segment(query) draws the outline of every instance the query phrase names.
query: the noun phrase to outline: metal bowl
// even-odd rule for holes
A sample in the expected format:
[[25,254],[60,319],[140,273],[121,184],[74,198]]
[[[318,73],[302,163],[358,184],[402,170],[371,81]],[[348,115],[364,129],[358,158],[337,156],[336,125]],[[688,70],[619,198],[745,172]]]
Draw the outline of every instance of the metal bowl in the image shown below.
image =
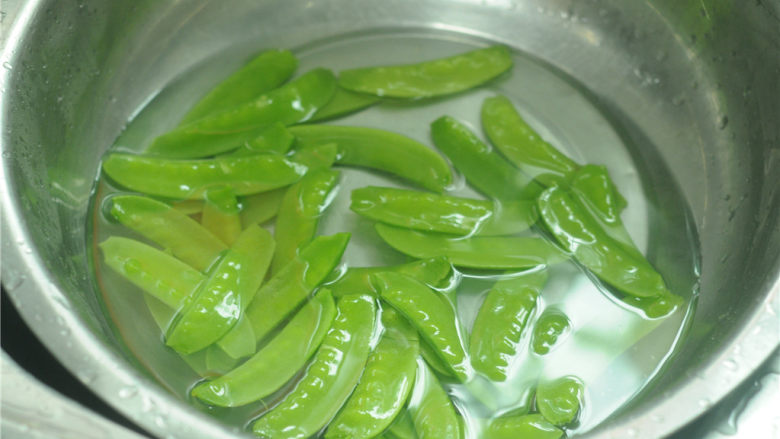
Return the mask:
[[665,162],[691,211],[702,254],[698,307],[678,351],[650,387],[588,436],[597,438],[660,437],[679,429],[729,392],[754,370],[780,341],[780,189],[780,1],[663,0],[636,2],[613,0],[386,0],[382,1],[334,0],[187,0],[175,1],[30,0],[22,6],[4,44],[0,72],[2,143],[2,284],[26,321],[61,362],[106,401],[147,430],[162,437],[223,438],[239,434],[174,398],[144,372],[115,336],[92,282],[86,230],[88,203],[100,157],[136,109],[183,72],[221,52],[226,63],[207,67],[227,73],[246,55],[262,47],[299,47],[309,42],[380,29],[431,29],[459,33],[507,44],[570,76],[629,143],[654,147],[639,151],[634,161]]

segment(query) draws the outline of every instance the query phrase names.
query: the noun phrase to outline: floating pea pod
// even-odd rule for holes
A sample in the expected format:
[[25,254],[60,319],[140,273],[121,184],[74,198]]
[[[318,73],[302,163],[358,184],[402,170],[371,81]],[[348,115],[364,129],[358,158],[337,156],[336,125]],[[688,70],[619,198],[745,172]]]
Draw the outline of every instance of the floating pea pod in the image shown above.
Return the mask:
[[348,294],[356,294],[362,292],[374,292],[370,280],[371,275],[382,272],[396,272],[410,276],[429,286],[437,287],[445,279],[449,277],[452,272],[452,268],[446,257],[437,257],[395,266],[377,267],[351,267],[336,281],[328,285],[336,298]]
[[411,391],[415,378],[419,348],[417,334],[404,320],[391,309],[383,309],[382,316],[384,332],[376,347],[369,357],[364,371],[357,386],[347,402],[325,432],[324,438],[371,438],[385,430],[393,421],[401,411]]
[[212,188],[206,192],[204,206],[201,217],[201,224],[226,244],[230,245],[235,241],[242,231],[241,219],[239,213],[240,209],[237,198],[230,187]]
[[498,76],[511,68],[513,63],[509,50],[502,46],[494,46],[449,57],[413,64],[351,69],[339,73],[339,85],[346,89],[383,97],[404,98],[425,98],[456,93],[478,86]]
[[537,201],[540,213],[548,229],[563,248],[572,253],[580,263],[606,282],[624,293],[639,297],[653,297],[670,294],[661,276],[644,257],[626,249],[620,242],[608,235],[582,204],[577,201],[564,190],[554,187],[546,190],[540,195]]
[[352,191],[350,209],[363,216],[384,223],[416,230],[464,235],[506,235],[518,233],[529,228],[535,220],[535,210],[532,201],[521,201],[501,203],[442,195],[417,191],[369,186]]
[[241,406],[258,400],[269,395],[281,387],[303,368],[305,364],[321,344],[331,326],[335,313],[335,304],[329,291],[322,289],[313,298],[303,306],[283,329],[252,357],[238,367],[218,378],[203,382],[194,387],[191,392],[193,396],[211,405],[225,407]]
[[564,254],[544,239],[535,237],[482,237],[462,238],[444,234],[416,231],[377,223],[376,229],[380,237],[392,247],[400,252],[416,258],[447,257],[454,266],[493,269],[520,269],[560,262],[566,259]]
[[505,381],[507,370],[518,351],[520,341],[528,321],[538,305],[538,298],[547,278],[547,272],[543,270],[514,278],[498,281],[488,293],[479,310],[472,329],[470,347],[471,361],[474,369],[494,381]]
[[366,94],[352,92],[341,87],[337,87],[330,101],[318,110],[307,122],[318,122],[326,120],[333,119],[353,113],[373,105],[379,101],[378,97]]
[[579,167],[576,163],[540,137],[522,118],[515,109],[510,100],[503,96],[496,96],[485,99],[481,111],[482,126],[491,141],[509,161],[522,170],[533,171],[534,167],[557,173],[564,176],[572,173]]
[[167,249],[175,256],[196,269],[202,271],[211,265],[221,252],[227,249],[226,245],[209,231],[185,214],[167,204],[147,197],[132,195],[117,195],[110,198],[110,215],[122,224]]
[[284,439],[289,438],[303,439],[312,436],[325,426],[336,414],[356,387],[366,364],[370,350],[370,343],[376,329],[376,300],[368,296],[360,296],[352,295],[341,298],[337,304],[337,314],[332,326],[315,355],[305,374],[292,391],[275,407],[252,424],[253,432],[260,436]]
[[440,359],[444,361],[462,382],[469,378],[470,370],[458,328],[458,321],[453,307],[445,298],[413,278],[402,274],[389,272],[375,274],[371,276],[371,282],[380,294],[382,298],[408,319],[426,341],[434,347]]
[[180,158],[194,158],[211,156],[235,149],[248,140],[253,139],[269,126],[277,122],[286,125],[302,122],[311,117],[315,111],[329,101],[335,89],[335,78],[328,69],[314,69],[296,79],[249,102],[181,126],[156,138],[147,149],[148,154]]
[[422,362],[415,386],[413,398],[418,400],[417,404],[410,406],[410,410],[417,435],[420,439],[460,439],[462,434],[459,416],[451,400],[433,373]]
[[492,420],[484,436],[487,439],[515,439],[519,438],[528,439],[562,439],[565,433],[550,423],[541,414],[529,414],[527,415],[502,417]]
[[277,87],[286,81],[293,73],[297,65],[297,60],[290,51],[277,49],[262,52],[215,87],[195,104],[182,120],[183,124],[233,108]]
[[230,152],[224,154],[224,156],[242,156],[251,155],[259,153],[267,153],[286,154],[292,146],[294,141],[294,137],[284,124],[277,122],[267,127],[255,137],[246,141],[236,149]]
[[273,241],[268,232],[256,226],[251,226],[242,233],[231,248],[219,259],[207,278],[198,288],[191,297],[177,313],[166,334],[166,344],[181,353],[188,354],[198,351],[217,341],[237,323],[248,303],[261,284],[265,273],[268,261],[258,256],[258,250],[271,245]]
[[568,317],[560,311],[554,310],[548,310],[543,313],[537,321],[534,327],[531,346],[534,352],[539,355],[545,355],[557,345],[569,331],[571,327],[571,323]]
[[289,160],[283,156],[274,154],[244,156],[197,160],[177,160],[120,153],[112,153],[103,160],[103,171],[117,183],[132,190],[152,195],[176,199],[191,199],[202,198],[208,189],[218,186],[231,187],[236,195],[247,195],[270,190],[291,184],[300,179],[308,169],[305,165]]
[[527,187],[532,181],[480,140],[466,126],[449,116],[443,116],[432,123],[431,127],[433,142],[451,161],[457,170],[461,172],[472,186],[489,197],[504,200],[516,200],[524,198],[529,189]]
[[296,137],[296,145],[303,147],[331,143],[338,145],[339,155],[336,161],[337,164],[372,168],[395,175],[435,192],[442,192],[452,181],[451,171],[445,160],[430,148],[405,136],[388,131],[371,128],[323,125],[303,125],[289,128]]
[[240,215],[242,224],[244,228],[252,224],[261,224],[273,218],[277,215],[280,208],[283,197],[287,190],[286,186],[281,188],[242,197],[240,201],[242,208]]
[[568,376],[551,381],[539,384],[536,391],[536,407],[540,414],[548,421],[552,424],[558,426],[563,426],[574,422],[581,408],[583,400],[583,383],[578,379],[572,376]]

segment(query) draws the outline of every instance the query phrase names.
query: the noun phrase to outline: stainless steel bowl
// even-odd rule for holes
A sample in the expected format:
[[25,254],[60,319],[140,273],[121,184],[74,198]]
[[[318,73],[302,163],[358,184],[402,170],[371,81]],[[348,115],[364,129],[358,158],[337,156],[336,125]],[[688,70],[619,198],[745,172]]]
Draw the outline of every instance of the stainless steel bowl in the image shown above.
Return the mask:
[[659,378],[633,402],[588,436],[601,438],[658,437],[674,431],[696,417],[741,382],[780,342],[780,97],[780,1],[664,0],[632,2],[617,0],[361,0],[184,0],[176,1],[30,0],[21,7],[3,47],[0,81],[2,140],[2,284],[24,318],[61,362],[111,405],[159,437],[222,438],[238,435],[167,393],[140,369],[113,334],[91,280],[85,229],[88,203],[100,156],[136,109],[179,74],[220,52],[237,63],[209,67],[226,72],[259,47],[297,47],[311,41],[378,29],[443,29],[506,43],[573,77],[629,143],[653,146],[634,160],[666,163],[692,212],[702,255],[700,293],[697,310],[680,347]]

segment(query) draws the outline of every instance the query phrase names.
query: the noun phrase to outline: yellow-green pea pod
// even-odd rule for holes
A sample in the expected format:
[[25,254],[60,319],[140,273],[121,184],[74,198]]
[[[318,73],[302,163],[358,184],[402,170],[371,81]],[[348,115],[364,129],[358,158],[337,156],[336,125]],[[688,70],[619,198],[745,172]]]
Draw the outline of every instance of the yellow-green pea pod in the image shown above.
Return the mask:
[[236,368],[222,376],[196,385],[191,392],[193,396],[211,405],[225,407],[241,406],[258,400],[269,395],[280,388],[301,370],[320,345],[331,326],[335,313],[335,306],[332,296],[328,290],[322,289],[294,315],[288,324],[251,358]]
[[352,92],[341,87],[337,87],[330,101],[318,110],[307,122],[318,122],[333,119],[351,114],[373,105],[379,101],[378,97],[366,94]]
[[385,272],[372,275],[371,282],[380,294],[381,298],[407,318],[418,331],[423,339],[434,347],[438,357],[443,360],[461,381],[467,381],[471,373],[459,331],[459,324],[453,307],[448,300],[419,281],[403,274],[390,272]]
[[257,96],[273,89],[285,82],[293,73],[297,65],[297,59],[289,50],[272,49],[261,53],[221,82],[195,104],[189,112],[183,117],[182,125],[237,106],[253,99]]
[[224,336],[214,345],[210,346],[209,349],[213,348],[217,348],[235,360],[250,356],[256,352],[257,346],[252,325],[246,315],[242,314],[236,324],[232,327],[228,333],[235,335],[235,340],[230,339],[226,340]]
[[443,116],[432,123],[431,127],[433,142],[450,160],[458,171],[462,173],[469,184],[490,198],[505,200],[516,200],[524,198],[529,189],[527,187],[532,181],[483,142],[463,124],[450,116]]
[[187,215],[165,203],[146,197],[134,195],[115,195],[109,199],[109,214],[123,225],[137,232],[154,242],[171,251],[173,255],[197,270],[203,271],[213,263],[222,251],[226,250],[227,246],[218,238]]
[[409,411],[408,406],[400,413],[386,431],[384,435],[391,439],[418,439],[413,420]]
[[662,294],[656,297],[646,298],[631,296],[625,296],[618,298],[630,306],[639,310],[643,313],[646,318],[651,319],[656,319],[668,316],[683,306],[684,300],[679,296],[669,293],[667,294]]
[[330,424],[324,435],[324,439],[347,438],[361,439],[377,436],[389,426],[402,410],[412,389],[416,374],[419,345],[417,333],[394,311],[388,308],[382,310],[382,320],[384,331],[376,347],[371,354],[358,384],[351,396],[336,417]]
[[536,407],[540,414],[548,421],[554,425],[559,426],[567,425],[575,421],[583,403],[583,395],[584,393],[583,384],[578,378],[571,376],[567,376],[551,381],[539,383],[536,392]]
[[420,372],[415,383],[415,389],[412,396],[412,403],[409,408],[418,439],[461,439],[462,432],[459,416],[450,398],[435,376],[422,361],[419,366]]
[[188,354],[198,351],[219,340],[236,324],[263,280],[268,261],[261,257],[262,249],[272,244],[273,240],[268,232],[257,226],[249,226],[217,262],[206,279],[185,303],[174,318],[166,334],[166,344],[181,353]]
[[252,224],[261,224],[275,217],[278,213],[283,197],[287,190],[286,187],[276,189],[247,196],[241,198],[240,203],[242,207],[240,215],[243,227],[245,228]]
[[192,215],[201,213],[203,209],[203,204],[204,204],[202,200],[181,200],[179,201],[174,201],[170,203],[172,207],[187,215]]
[[251,155],[259,153],[267,153],[286,154],[292,146],[294,141],[294,137],[284,124],[277,122],[267,127],[257,136],[246,141],[236,149],[223,155],[224,156],[242,156]]
[[312,172],[329,168],[333,165],[337,158],[338,154],[338,146],[334,143],[323,144],[299,148],[291,155],[291,160],[303,164],[308,167],[308,172]]
[[539,318],[535,324],[533,332],[531,345],[534,352],[538,355],[545,355],[551,351],[569,332],[571,327],[571,323],[568,317],[562,312],[558,310],[546,310]]
[[484,435],[485,439],[560,439],[564,437],[564,432],[559,429],[549,422],[540,414],[529,414],[527,415],[502,417],[492,420]]
[[295,257],[300,247],[308,243],[314,238],[319,220],[336,195],[340,172],[328,169],[324,169],[307,174],[298,182],[288,189],[282,201],[277,218],[274,231],[277,244],[277,248],[272,262],[271,273],[277,273]]
[[303,439],[312,436],[322,429],[332,419],[347,400],[357,385],[366,364],[371,348],[371,342],[377,327],[377,307],[374,298],[364,295],[350,295],[339,299],[336,306],[337,314],[330,329],[303,377],[289,394],[276,406],[253,423],[252,428],[255,434],[264,437],[283,439]]
[[181,126],[156,138],[147,149],[148,154],[179,158],[194,158],[211,156],[233,150],[260,134],[269,126],[277,122],[286,125],[302,122],[311,117],[315,111],[329,101],[335,89],[335,78],[328,69],[314,69],[281,87],[255,98],[254,100]]
[[346,89],[383,97],[402,98],[426,98],[456,93],[476,87],[498,76],[511,68],[513,63],[509,50],[503,46],[494,46],[463,53],[454,56],[427,61],[415,64],[397,65],[351,69],[339,73],[339,85]]
[[237,359],[229,355],[223,350],[216,345],[213,344],[202,350],[205,351],[205,363],[210,373],[224,374],[233,369],[238,363]]
[[392,174],[435,192],[442,192],[452,181],[451,171],[445,160],[432,149],[408,137],[388,131],[373,128],[326,125],[302,125],[289,128],[296,137],[296,145],[303,147],[331,143],[336,143],[339,153],[336,163],[341,165],[367,167]]
[[400,252],[416,258],[447,257],[453,265],[460,267],[495,269],[520,269],[557,263],[566,259],[566,255],[544,239],[535,237],[473,237],[469,238],[430,232],[424,232],[377,223],[375,227],[380,237],[393,248]]
[[568,175],[578,169],[578,165],[567,156],[544,140],[524,121],[508,98],[499,95],[484,100],[481,111],[481,120],[485,132],[491,141],[509,161],[522,170],[532,172],[534,167],[564,175]]
[[208,190],[205,195],[205,201],[201,216],[201,223],[206,229],[210,231],[227,245],[232,245],[241,233],[242,229],[241,219],[239,213],[240,209],[237,198],[231,187],[219,187]]
[[369,186],[352,191],[350,209],[363,216],[383,223],[417,230],[462,235],[473,235],[488,236],[516,234],[529,228],[536,218],[534,202],[529,200],[509,202],[497,202],[456,197],[410,190]]
[[457,378],[452,370],[440,357],[437,353],[435,348],[431,346],[432,345],[424,340],[420,342],[420,353],[422,358],[429,367],[437,374],[448,379],[453,379]]
[[553,187],[544,191],[537,200],[540,215],[548,229],[563,248],[573,254],[574,258],[604,281],[625,294],[640,297],[653,297],[670,294],[662,277],[644,257],[626,249],[622,244],[606,232],[583,205],[563,189],[558,187]]
[[294,183],[306,173],[307,167],[276,154],[258,154],[249,156],[231,157],[197,160],[178,160],[121,153],[111,153],[104,159],[103,169],[109,177],[122,186],[132,190],[152,195],[176,199],[195,199],[202,198],[208,189],[218,186],[227,186],[232,188],[236,195],[247,195],[270,190]]
[[[165,332],[172,318],[175,313],[175,309],[157,299],[149,294],[144,294],[144,300],[151,316],[157,326],[162,333]],[[196,374],[202,377],[214,373],[206,366],[206,358],[208,349],[205,349],[190,355],[178,355]]]
[[389,271],[408,275],[431,287],[437,287],[452,274],[452,267],[446,257],[436,257],[394,266],[360,267],[351,267],[336,281],[328,285],[336,298],[348,294],[355,294],[363,292],[374,292],[370,279],[371,274]]
[[472,329],[470,346],[471,362],[474,369],[494,381],[504,381],[509,367],[517,354],[527,323],[537,307],[539,295],[547,279],[547,270],[540,270],[528,274],[496,282],[485,298],[479,310]]

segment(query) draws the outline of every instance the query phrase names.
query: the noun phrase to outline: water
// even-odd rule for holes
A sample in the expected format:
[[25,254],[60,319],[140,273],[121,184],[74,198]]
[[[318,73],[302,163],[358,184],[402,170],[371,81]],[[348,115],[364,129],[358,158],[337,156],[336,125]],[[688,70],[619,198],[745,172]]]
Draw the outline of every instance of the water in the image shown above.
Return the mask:
[[[672,182],[662,163],[635,163],[635,148],[652,149],[651,145],[628,145],[606,117],[569,77],[532,58],[517,52],[513,71],[488,86],[451,97],[412,105],[384,104],[330,123],[375,127],[395,131],[430,145],[429,125],[444,113],[461,120],[482,136],[478,114],[483,99],[499,92],[511,98],[525,119],[548,141],[580,163],[604,164],[629,205],[622,217],[634,241],[662,273],[673,291],[690,303],[695,291],[698,261],[696,241],[687,222],[687,206],[667,189]],[[468,386],[444,381],[446,388],[467,423],[470,437],[478,437],[486,417],[529,408],[527,398],[536,382],[573,374],[585,383],[585,403],[577,423],[565,429],[573,437],[594,427],[638,394],[653,379],[673,351],[693,307],[687,305],[665,320],[648,320],[622,306],[571,262],[553,266],[539,306],[532,317],[507,381],[497,384],[479,378]],[[103,265],[95,245],[110,235],[134,236],[101,216],[101,200],[117,189],[101,179],[95,189],[92,244],[97,284],[116,329],[125,342],[130,354],[166,387],[186,401],[189,388],[201,378],[178,356],[163,346],[161,333],[139,291]],[[465,34],[408,32],[400,33],[362,34],[313,43],[295,50],[300,60],[299,73],[314,67],[341,69],[370,65],[413,62],[454,54],[487,44]],[[202,64],[150,99],[134,116],[114,148],[141,152],[153,138],[175,126],[180,116],[206,90],[240,64],[240,56],[226,53],[223,59]],[[353,234],[343,260],[347,266],[394,265],[407,260],[382,242],[373,230],[372,222],[348,210],[350,190],[368,185],[409,187],[392,177],[357,169],[343,169],[339,192],[319,226],[318,235],[347,231]],[[565,313],[573,323],[568,336],[545,357],[528,352],[529,330],[542,311],[550,307]],[[482,299],[496,279],[494,273],[463,270],[457,296],[457,309],[465,341]],[[225,410],[192,403],[229,424],[241,426],[282,395],[274,395],[267,401],[241,409]],[[459,179],[450,192],[457,196],[479,197]],[[667,187],[654,184],[663,180]]]

